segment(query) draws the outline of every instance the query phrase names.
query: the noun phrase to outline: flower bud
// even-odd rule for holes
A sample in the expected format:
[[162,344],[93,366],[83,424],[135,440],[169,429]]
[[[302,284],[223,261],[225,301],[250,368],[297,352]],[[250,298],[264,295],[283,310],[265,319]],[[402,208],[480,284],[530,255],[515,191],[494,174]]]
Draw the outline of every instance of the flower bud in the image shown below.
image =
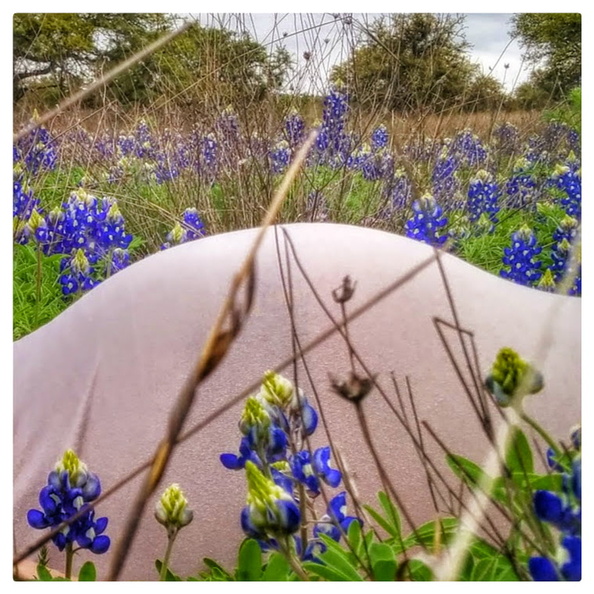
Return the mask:
[[166,489],[157,503],[155,509],[155,517],[157,521],[167,528],[177,530],[189,524],[193,518],[193,512],[187,508],[188,502],[178,484],[172,484]]
[[500,350],[493,365],[490,375],[486,378],[486,387],[495,397],[499,405],[503,407],[509,406],[514,399],[520,398],[527,394],[533,394],[539,392],[543,387],[543,378],[541,373],[524,360],[511,348],[505,347]]

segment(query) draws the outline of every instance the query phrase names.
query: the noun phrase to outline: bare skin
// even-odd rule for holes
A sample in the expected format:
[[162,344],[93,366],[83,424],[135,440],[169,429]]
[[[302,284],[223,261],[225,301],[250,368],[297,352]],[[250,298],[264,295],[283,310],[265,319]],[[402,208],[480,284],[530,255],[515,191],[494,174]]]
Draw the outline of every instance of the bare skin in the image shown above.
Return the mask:
[[[14,526],[18,552],[42,535],[27,525],[26,510],[38,506],[37,496],[50,470],[66,448],[73,448],[108,488],[150,459],[163,434],[177,394],[195,363],[232,278],[254,238],[253,230],[210,237],[150,257],[108,279],[51,323],[14,344]],[[437,264],[432,263],[348,326],[351,343],[391,403],[397,403],[391,376],[392,371],[404,393],[408,375],[419,414],[451,449],[480,462],[487,453],[487,441],[436,331],[432,317],[454,322]],[[580,300],[532,290],[491,275],[445,253],[443,260],[461,325],[474,332],[483,377],[500,348],[508,345],[536,364],[545,376],[545,390],[526,403],[529,411],[557,438],[564,438],[580,417]],[[242,534],[238,517],[246,498],[244,473],[224,469],[218,459],[222,452],[237,452],[240,436],[237,425],[243,404],[239,401],[177,447],[160,487],[145,511],[121,577],[125,579],[157,579],[153,560],[162,557],[166,542],[165,530],[153,518],[154,503],[162,490],[172,482],[180,483],[194,512],[194,521],[180,532],[173,551],[172,567],[183,576],[197,572],[202,557],[211,557],[232,569]],[[331,313],[339,321],[343,313],[331,294],[348,274],[357,285],[352,299],[344,305],[347,316],[379,291],[434,256],[432,249],[418,242],[374,230],[327,224],[286,225],[307,275]],[[294,352],[274,233],[271,229],[258,257],[255,300],[247,323],[219,368],[199,387],[185,430],[209,418]],[[352,354],[342,338],[334,334],[304,358],[320,398],[318,403],[302,362],[298,366],[298,382],[317,409],[322,408],[333,442],[362,501],[372,503],[382,485],[354,407],[331,390],[329,373],[339,382],[349,378]],[[409,438],[376,386],[361,405],[383,467],[416,523],[436,517],[424,473]],[[290,256],[295,325],[302,347],[332,325]],[[138,476],[98,506],[97,515],[109,517],[107,533],[116,543],[140,484]],[[457,333],[444,330],[458,360],[464,361]],[[106,575],[111,552],[94,558],[101,577]],[[427,436],[427,446],[436,460],[443,461],[443,452]],[[321,426],[313,437],[314,448],[329,442]],[[286,246],[280,233],[281,259],[287,284]],[[292,365],[281,373],[294,380]],[[94,556],[81,552],[78,564]],[[465,366],[462,374],[472,384]]]

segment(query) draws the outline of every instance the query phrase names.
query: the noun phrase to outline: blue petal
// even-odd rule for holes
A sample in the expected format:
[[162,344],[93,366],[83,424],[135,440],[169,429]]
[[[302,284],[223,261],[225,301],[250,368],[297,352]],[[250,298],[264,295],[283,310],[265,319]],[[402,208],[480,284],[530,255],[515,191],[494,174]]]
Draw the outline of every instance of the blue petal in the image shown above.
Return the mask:
[[108,524],[108,519],[107,517],[103,517],[96,520],[94,529],[96,534],[102,534],[105,530]]
[[37,529],[41,529],[46,528],[51,525],[46,516],[40,510],[32,509],[27,512],[27,520],[30,526]]
[[280,518],[279,529],[285,533],[290,534],[298,530],[301,519],[300,510],[294,501],[278,500],[276,504]]
[[581,581],[581,538],[570,536],[564,538],[562,542],[563,547],[568,551],[570,559],[561,567],[561,571],[566,580],[571,581]]
[[346,516],[343,509],[346,509],[346,492],[343,491],[335,496],[328,504],[328,513],[332,519],[339,523],[343,521]]
[[529,559],[528,565],[530,573],[534,581],[560,581],[555,566],[551,560],[545,557],[533,557]]
[[92,501],[98,497],[101,493],[101,484],[99,479],[96,474],[89,472],[86,482],[82,488],[82,494],[86,502]]
[[301,414],[304,432],[308,436],[312,435],[315,431],[317,427],[318,421],[318,417],[317,413],[313,407],[309,403],[305,402],[301,408]]
[[109,549],[110,545],[110,538],[104,535],[100,535],[95,538],[90,548],[91,551],[96,554],[103,554]]
[[552,492],[539,490],[535,493],[533,498],[535,512],[538,518],[543,521],[550,522],[554,524],[558,524],[562,521],[563,515],[563,504],[560,498]]
[[266,539],[266,534],[258,529],[253,523],[251,519],[248,506],[245,506],[242,510],[240,518],[241,522],[242,529],[246,535],[252,538],[259,539]]
[[220,455],[220,460],[223,465],[228,469],[236,470],[244,468],[245,460],[231,453],[224,453]]
[[337,542],[340,540],[341,533],[339,529],[333,524],[329,522],[322,522],[315,524],[313,531],[314,538],[317,538],[320,534],[324,534],[328,536]]
[[303,560],[307,561],[311,561],[319,563],[321,562],[319,557],[322,553],[326,551],[326,545],[322,542],[318,540],[310,540],[306,548],[305,552],[303,556]]

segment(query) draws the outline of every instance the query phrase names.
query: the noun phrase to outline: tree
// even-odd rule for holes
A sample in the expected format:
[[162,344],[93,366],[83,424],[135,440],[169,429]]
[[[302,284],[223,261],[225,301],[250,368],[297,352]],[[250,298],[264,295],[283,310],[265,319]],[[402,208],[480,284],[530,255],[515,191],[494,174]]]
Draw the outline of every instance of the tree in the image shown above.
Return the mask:
[[[283,47],[270,54],[264,46],[251,39],[247,33],[240,35],[224,29],[205,28],[196,23],[181,35],[116,78],[106,91],[106,96],[127,104],[137,102],[152,103],[161,95],[180,97],[185,101],[206,97],[207,93],[223,97],[230,103],[237,97],[259,98],[267,91],[280,88],[290,64],[290,56]],[[86,82],[99,76],[178,25],[176,15],[156,14],[82,14],[15,14],[14,21],[13,81],[15,102],[22,98],[27,90],[47,86],[58,88],[58,98],[68,95]],[[92,104],[97,98],[89,97],[86,104]],[[213,94],[214,88],[221,93]]]
[[225,103],[216,107],[224,108],[229,104],[245,99],[258,100],[268,91],[279,89],[284,81],[290,62],[290,55],[283,47],[270,54],[265,47],[252,39],[247,33],[239,34],[229,30],[203,27],[196,23],[190,29],[125,73],[113,87],[113,91],[122,102],[136,101],[146,103],[154,102],[158,96],[174,97],[184,104],[203,104],[207,101]]
[[549,99],[556,100],[566,97],[571,89],[581,85],[581,15],[569,13],[522,13],[513,16],[511,34],[518,37],[525,51],[524,56],[530,63],[541,65],[533,74],[530,81],[544,96],[548,93]]
[[468,46],[463,34],[464,17],[454,15],[414,14],[396,14],[378,19],[364,31],[362,44],[355,49],[351,58],[333,70],[331,80],[336,83],[341,82],[347,83],[354,100],[363,105],[380,105],[399,111],[426,109],[439,110],[456,104],[471,110],[477,107],[477,85],[484,85],[490,97],[499,85],[494,79],[487,82],[487,77],[479,78],[479,67],[471,63],[466,52]]
[[43,77],[47,84],[58,87],[63,97],[85,81],[105,71],[140,49],[171,27],[172,18],[162,14],[39,14],[14,14],[13,47],[13,97],[15,102],[21,99],[30,85]]

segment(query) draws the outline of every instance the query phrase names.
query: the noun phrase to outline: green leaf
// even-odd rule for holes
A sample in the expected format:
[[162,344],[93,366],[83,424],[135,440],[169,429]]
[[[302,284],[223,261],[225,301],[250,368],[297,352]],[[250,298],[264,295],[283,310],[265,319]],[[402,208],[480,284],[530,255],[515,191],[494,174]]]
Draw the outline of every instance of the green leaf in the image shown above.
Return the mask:
[[363,507],[377,523],[380,526],[393,538],[397,540],[400,540],[401,528],[399,514],[395,507],[384,492],[380,491],[378,494],[378,498],[385,513],[384,515],[367,505],[363,505]]
[[[430,521],[417,528],[416,532],[409,535],[403,542],[404,551],[416,545],[421,545],[432,551],[434,547],[436,534],[436,521]],[[448,544],[449,540],[456,530],[458,525],[458,520],[455,518],[442,518],[439,522],[438,530],[440,535],[440,545]],[[398,546],[396,553],[401,552],[402,546]]]
[[289,564],[285,557],[281,554],[275,551],[270,557],[261,579],[263,581],[287,581],[291,569]]
[[325,535],[320,535],[321,540],[326,544],[327,550],[320,555],[320,559],[325,563],[328,568],[332,568],[336,573],[340,573],[346,581],[362,581],[362,579],[349,558],[349,554],[337,543],[329,537]]
[[38,563],[37,568],[37,579],[41,581],[53,581],[53,578],[51,574],[47,568],[43,565]]
[[378,494],[378,498],[385,512],[385,516],[390,522],[396,533],[396,537],[394,538],[399,538],[401,533],[401,522],[399,514],[397,509],[386,493],[381,490]]
[[216,570],[221,576],[226,576],[229,580],[233,580],[233,576],[222,567],[219,563],[214,560],[210,558],[203,558],[204,563],[213,573],[213,575]]
[[78,581],[96,581],[96,569],[93,563],[87,560],[82,566],[79,571],[78,577]]
[[238,565],[236,573],[236,579],[242,581],[255,581],[259,580],[262,570],[262,552],[259,543],[252,539],[246,539],[242,544],[239,551],[238,560]]
[[362,544],[362,535],[361,526],[358,521],[352,521],[349,526],[348,529],[347,539],[352,549],[358,554],[360,548]]
[[528,441],[524,433],[518,428],[514,426],[505,461],[507,466],[511,472],[530,473],[534,472],[534,466],[532,452]]
[[[168,566],[166,573],[165,581],[182,581],[180,576],[177,575],[172,572]],[[158,573],[160,576],[162,565],[162,561],[158,559],[155,561],[155,565]]]
[[369,550],[369,554],[373,576],[375,581],[394,581],[396,576],[397,564],[393,549],[385,543],[372,543]]
[[318,576],[329,581],[351,581],[347,576],[332,567],[312,562],[304,562],[303,565],[304,569],[310,573]]
[[482,469],[475,463],[462,456],[451,454],[446,455],[446,460],[453,472],[467,484],[474,486],[478,485],[486,476]]
[[433,581],[433,576],[430,568],[421,561],[417,559],[410,559],[408,563],[401,565],[398,572],[399,573],[398,577],[400,580],[421,581]]

